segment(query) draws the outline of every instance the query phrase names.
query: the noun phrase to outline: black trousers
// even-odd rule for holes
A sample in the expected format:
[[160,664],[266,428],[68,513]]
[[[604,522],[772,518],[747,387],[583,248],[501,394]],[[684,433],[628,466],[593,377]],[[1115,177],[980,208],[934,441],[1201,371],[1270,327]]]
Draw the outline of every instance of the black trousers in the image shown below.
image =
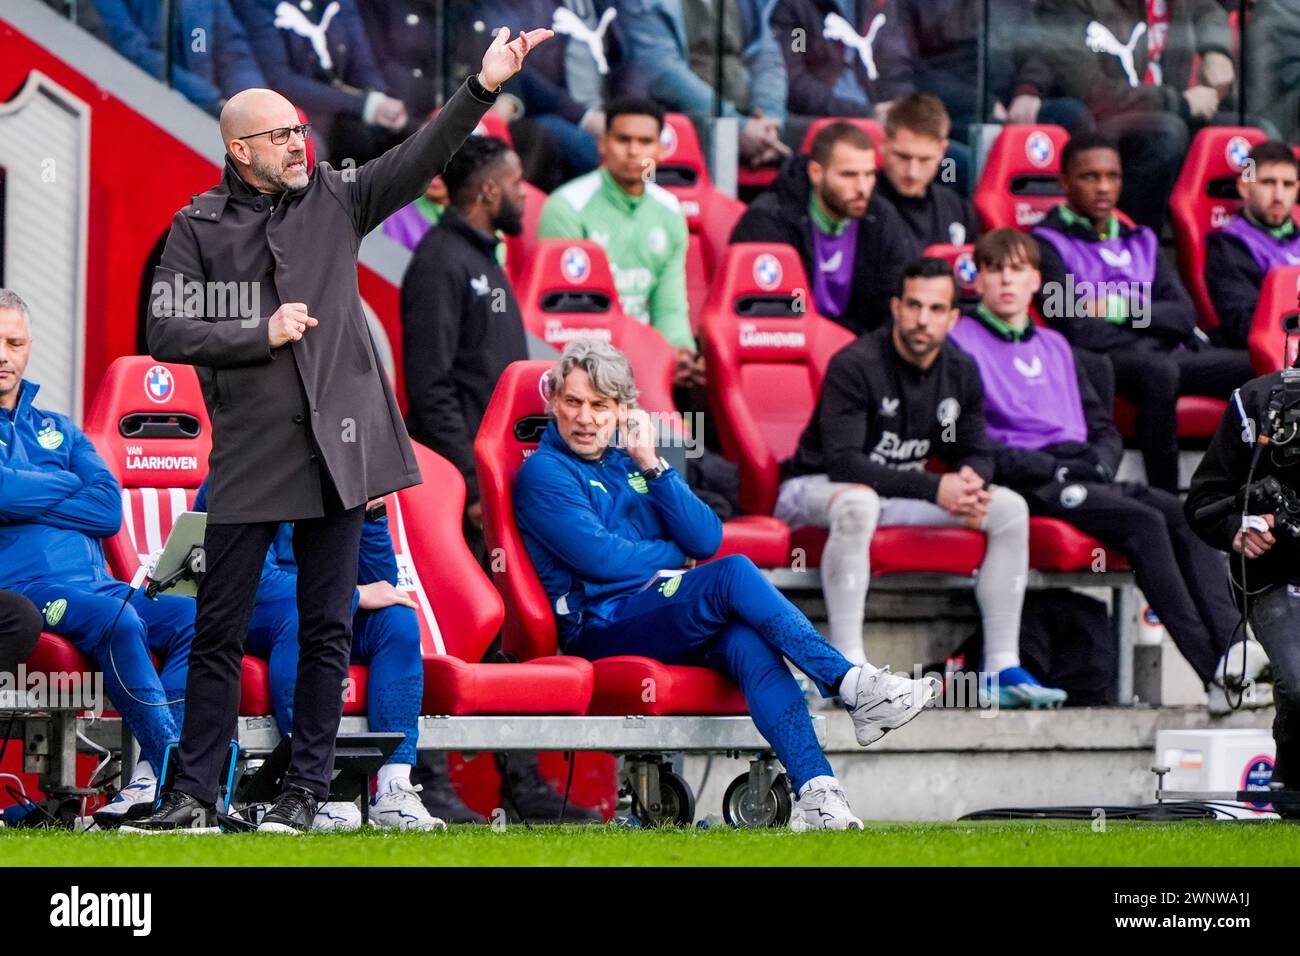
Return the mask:
[[[1189,527],[1177,495],[1135,483],[1086,483],[1081,486],[1054,482],[1029,490],[1021,489],[1032,514],[1062,519],[1126,556],[1133,568],[1136,581],[1182,655],[1189,662],[1203,683],[1209,683],[1240,619],[1228,586],[1224,556],[1200,540]],[[1086,493],[1082,501],[1078,500],[1080,486]]]
[[1286,782],[1288,789],[1300,789],[1300,591],[1291,585],[1281,584],[1249,599],[1248,608],[1251,625],[1273,668],[1275,713],[1273,731],[1276,747],[1276,764],[1272,780]]
[[1136,438],[1143,457],[1149,485],[1172,492],[1178,491],[1178,447],[1176,406],[1179,395],[1193,395],[1227,399],[1233,390],[1255,376],[1247,352],[1243,350],[1206,347],[1197,350],[1160,351],[1155,348],[1107,352],[1114,370],[1117,394],[1134,402],[1136,406]]
[[37,644],[43,625],[41,615],[34,605],[23,595],[0,588],[0,673],[15,673],[18,665],[29,656]]
[[[352,600],[357,581],[358,557],[364,506],[344,510],[330,481],[323,479],[324,517],[295,521],[292,546],[298,568],[297,585],[300,654],[295,692],[291,759],[285,782],[310,790],[321,801],[327,796],[333,769],[335,742],[342,711],[352,636]],[[278,522],[244,524],[208,524],[204,544],[207,569],[198,591],[195,631],[188,671],[185,712],[174,788],[206,803],[214,802],[229,742],[236,734],[244,643],[266,554],[279,526]]]

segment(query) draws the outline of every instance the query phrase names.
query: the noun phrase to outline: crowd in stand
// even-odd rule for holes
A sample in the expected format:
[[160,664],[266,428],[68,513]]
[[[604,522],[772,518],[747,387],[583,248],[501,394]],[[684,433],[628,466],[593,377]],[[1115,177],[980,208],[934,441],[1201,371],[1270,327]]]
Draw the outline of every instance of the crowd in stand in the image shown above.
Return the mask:
[[[875,681],[862,636],[875,529],[906,524],[981,529],[989,541],[975,588],[984,638],[981,664],[1004,707],[1055,706],[1066,696],[1023,665],[1019,654],[1031,515],[1063,518],[1128,558],[1143,592],[1216,706],[1226,707],[1224,656],[1239,620],[1219,556],[1191,532],[1179,501],[1177,400],[1186,394],[1225,399],[1254,374],[1244,346],[1265,274],[1300,259],[1295,211],[1300,161],[1285,141],[1299,127],[1300,45],[1280,42],[1300,21],[1294,3],[1259,1],[1245,30],[1275,36],[1269,93],[1248,119],[1271,136],[1252,150],[1237,186],[1243,209],[1207,240],[1206,281],[1221,323],[1212,337],[1200,330],[1195,304],[1164,250],[1169,193],[1195,131],[1236,117],[1242,91],[1228,10],[1215,0],[991,0],[986,79],[977,83],[981,4],[967,0],[582,0],[442,4],[426,0],[178,0],[168,81],[196,104],[214,111],[239,88],[267,85],[287,95],[318,133],[318,159],[366,161],[416,129],[437,105],[441,78],[464,76],[498,26],[550,25],[558,34],[505,89],[503,110],[514,142],[474,135],[423,197],[385,223],[383,231],[412,251],[400,298],[409,432],[455,464],[467,482],[466,540],[483,547],[472,442],[498,377],[510,362],[528,357],[522,317],[504,263],[504,238],[522,232],[526,181],[546,189],[539,238],[592,238],[606,250],[624,312],[661,333],[674,350],[682,403],[708,374],[691,327],[687,288],[688,226],[677,199],[643,172],[661,157],[665,111],[737,118],[739,165],[772,176],[735,225],[730,241],[790,244],[803,262],[816,311],[857,337],[831,361],[812,418],[782,471],[776,518],[830,532],[820,568],[835,662],[813,661],[808,674]],[[967,196],[971,127],[989,121],[1064,124],[1072,137],[1060,157],[1061,203],[1028,233],[1002,228],[985,232]],[[159,6],[151,0],[94,0],[105,37],[144,69],[162,75]],[[578,574],[546,541],[564,519],[541,501],[521,526],[547,586]],[[1133,400],[1145,483],[1117,480],[1123,444],[1111,410],[1115,396]],[[924,254],[937,244],[974,244],[977,300],[961,303],[950,262]],[[438,814],[460,820],[441,767],[428,781]],[[722,588],[760,587],[732,564]],[[840,117],[820,127],[802,155],[799,151],[813,120]],[[881,122],[879,145],[854,119]],[[382,656],[383,628],[360,646]],[[150,626],[137,621],[136,642],[153,647]],[[1120,292],[1061,297],[1082,286]],[[287,712],[293,688],[274,691]],[[274,665],[274,626],[263,640]],[[11,418],[31,399],[15,393]],[[574,625],[572,653],[587,640]],[[824,775],[813,760],[805,780]]]

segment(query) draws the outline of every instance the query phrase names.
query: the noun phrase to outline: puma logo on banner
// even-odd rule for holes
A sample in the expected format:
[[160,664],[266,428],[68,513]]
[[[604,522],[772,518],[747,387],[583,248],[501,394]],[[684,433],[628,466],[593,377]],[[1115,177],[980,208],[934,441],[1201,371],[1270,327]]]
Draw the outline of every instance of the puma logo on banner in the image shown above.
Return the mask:
[[860,35],[848,21],[838,13],[831,13],[826,15],[823,26],[824,39],[841,42],[857,52],[866,70],[868,78],[874,81],[880,77],[874,60],[873,43],[877,34],[886,21],[885,13],[877,13],[871,22],[865,36]]
[[566,35],[582,43],[587,46],[595,62],[598,71],[602,76],[608,74],[609,67],[605,52],[605,35],[610,23],[616,18],[617,10],[611,6],[603,12],[595,28],[591,30],[574,12],[561,5],[555,10],[551,29],[556,33]]
[[275,9],[274,26],[281,29],[288,29],[298,35],[309,39],[323,70],[332,71],[332,58],[329,51],[326,36],[329,25],[340,10],[340,5],[336,0],[332,0],[325,9],[319,24],[315,24],[296,7],[287,2],[280,2]]
[[1134,26],[1127,45],[1121,44],[1114,34],[1104,25],[1094,20],[1089,22],[1086,28],[1085,43],[1088,49],[1094,52],[1112,55],[1119,59],[1131,87],[1138,87],[1140,83],[1134,61],[1134,55],[1137,43],[1147,28],[1145,23],[1139,22]]

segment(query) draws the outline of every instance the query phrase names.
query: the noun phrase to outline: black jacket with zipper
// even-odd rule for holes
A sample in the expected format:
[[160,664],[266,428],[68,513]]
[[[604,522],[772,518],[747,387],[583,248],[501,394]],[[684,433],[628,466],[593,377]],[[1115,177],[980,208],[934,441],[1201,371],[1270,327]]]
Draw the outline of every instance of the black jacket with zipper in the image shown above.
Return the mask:
[[837,353],[829,364],[813,416],[803,433],[794,456],[782,464],[781,478],[824,473],[833,481],[866,484],[882,496],[936,501],[941,475],[925,470],[929,457],[935,457],[954,470],[968,464],[988,482],[994,477],[996,448],[986,434],[980,371],[974,360],[950,341],[943,344],[934,363],[924,371],[902,359],[894,347],[890,327],[863,336]]
[[408,405],[406,424],[411,436],[454,463],[466,480],[468,505],[479,499],[473,451],[473,441],[498,379],[509,363],[527,358],[526,339],[520,311],[509,282],[495,255],[497,239],[470,225],[452,206],[416,247],[402,282],[401,307],[404,376]]

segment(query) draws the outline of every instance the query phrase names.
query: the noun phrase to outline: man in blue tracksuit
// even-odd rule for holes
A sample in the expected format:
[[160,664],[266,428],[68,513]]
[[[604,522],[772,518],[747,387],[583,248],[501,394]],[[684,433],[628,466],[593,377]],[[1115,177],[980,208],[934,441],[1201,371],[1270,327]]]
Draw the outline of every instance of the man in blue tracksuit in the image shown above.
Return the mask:
[[[150,810],[166,744],[176,741],[181,723],[187,665],[194,628],[195,605],[192,599],[165,595],[153,601],[110,575],[99,539],[117,534],[122,520],[121,487],[91,443],[67,416],[34,407],[39,386],[23,379],[32,342],[30,312],[20,296],[0,288],[0,586],[28,597],[41,613],[43,629],[68,639],[103,671],[106,694],[141,746],[142,758],[126,788],[95,816],[100,825],[114,825]],[[154,668],[151,651],[162,661],[161,673]]]
[[[939,683],[933,678],[912,681],[866,665],[856,667],[835,650],[802,614],[767,581],[748,558],[734,555],[696,568],[717,551],[723,532],[715,513],[692,493],[683,476],[656,454],[650,418],[636,406],[637,391],[626,356],[596,339],[568,345],[548,379],[550,422],[536,451],[521,467],[514,486],[515,513],[525,544],[555,611],[559,641],[565,653],[595,659],[619,655],[645,655],[669,664],[709,665],[725,672],[742,687],[754,722],[783,763],[798,796],[791,825],[796,830],[861,828],[816,741],[804,699],[782,658],[787,658],[811,678],[824,697],[838,696],[851,712],[859,742],[865,746],[916,716],[935,695]],[[624,433],[624,448],[611,444],[616,426]]]
[[[410,781],[411,766],[415,763],[419,716],[423,692],[423,669],[417,605],[397,586],[399,574],[385,509],[378,503],[368,509],[362,531],[358,564],[358,585],[353,598],[353,637],[350,661],[368,666],[367,701],[368,728],[373,732],[403,732],[406,737],[378,772],[377,793],[371,804],[370,819],[375,826],[428,830],[445,828],[445,823],[429,814]],[[299,655],[299,625],[297,601],[297,565],[293,551],[292,523],[281,524],[265,559],[245,645],[246,652],[268,661],[272,707],[280,733],[291,734]],[[329,802],[320,804],[312,828],[330,830],[355,829],[361,822],[356,804]],[[206,481],[196,497],[194,509],[206,511]]]

